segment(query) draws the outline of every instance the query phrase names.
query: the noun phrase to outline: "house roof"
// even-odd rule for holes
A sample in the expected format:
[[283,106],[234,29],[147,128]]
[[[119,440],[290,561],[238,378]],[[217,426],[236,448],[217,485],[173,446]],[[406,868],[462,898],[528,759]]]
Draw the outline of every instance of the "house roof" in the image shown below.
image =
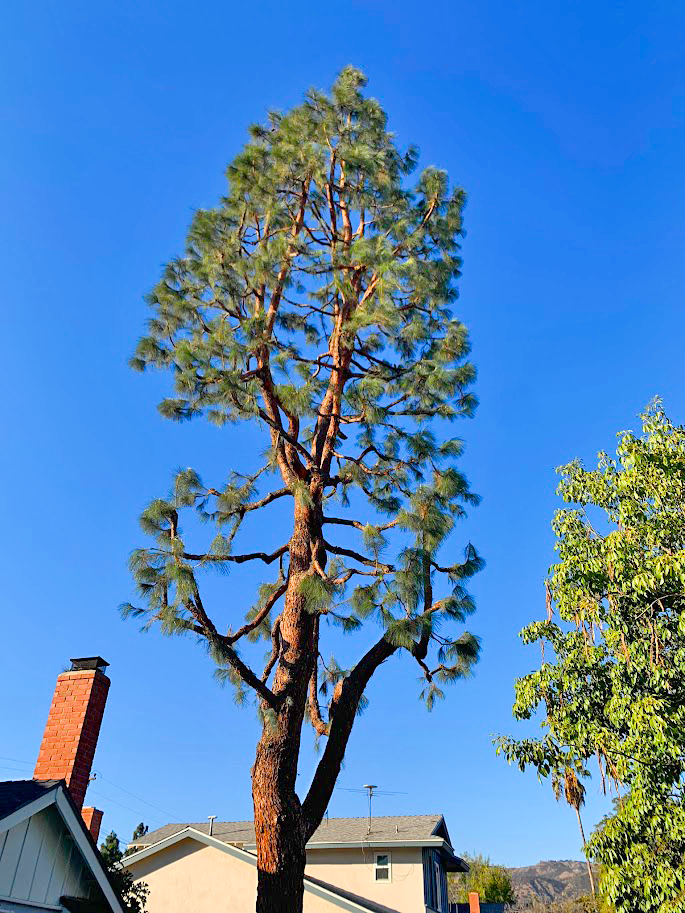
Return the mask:
[[[428,815],[372,817],[370,832],[368,826],[368,818],[336,818],[324,819],[310,840],[308,845],[323,844],[356,844],[387,841],[392,843],[429,841],[438,837],[449,841],[442,815]],[[212,835],[223,842],[244,846],[254,846],[256,841],[253,821],[227,822],[214,821]],[[189,827],[204,834],[209,834],[209,821],[204,822],[168,824],[143,836],[129,845],[140,848],[151,846]]]
[[[0,781],[0,829],[8,830],[50,806],[55,807],[89,870],[94,878],[100,893],[100,897],[87,908],[95,913],[124,913],[122,903],[111,883],[108,873],[94,841],[71,797],[64,780],[46,780]],[[72,898],[60,898],[66,909],[73,909],[68,904],[77,900]]]
[[19,781],[8,781],[0,782],[0,820],[25,805],[34,801],[56,787],[60,781],[56,780],[23,780]]
[[305,883],[318,886],[350,902],[371,913],[397,913],[392,909],[368,899],[352,893],[331,884],[309,876],[305,876]]
[[[122,864],[125,869],[130,867],[158,852],[169,848],[185,840],[193,840],[199,843],[216,848],[255,867],[257,866],[257,858],[254,853],[221,839],[196,830],[189,824],[149,847],[140,849],[135,853],[122,859]],[[398,913],[395,910],[347,891],[324,881],[305,875],[304,880],[305,891],[328,900],[334,907],[353,913]]]

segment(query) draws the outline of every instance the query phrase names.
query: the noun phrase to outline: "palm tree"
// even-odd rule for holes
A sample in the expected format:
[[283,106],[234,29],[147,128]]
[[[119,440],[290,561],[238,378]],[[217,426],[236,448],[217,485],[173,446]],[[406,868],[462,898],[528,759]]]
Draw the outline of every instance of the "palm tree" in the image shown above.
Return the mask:
[[552,784],[557,802],[561,798],[563,785],[563,794],[567,804],[575,809],[580,830],[583,848],[585,855],[592,896],[596,904],[596,890],[593,869],[587,854],[586,846],[587,846],[580,810],[585,800],[585,788],[572,768],[566,767],[562,778],[560,774],[553,777]]

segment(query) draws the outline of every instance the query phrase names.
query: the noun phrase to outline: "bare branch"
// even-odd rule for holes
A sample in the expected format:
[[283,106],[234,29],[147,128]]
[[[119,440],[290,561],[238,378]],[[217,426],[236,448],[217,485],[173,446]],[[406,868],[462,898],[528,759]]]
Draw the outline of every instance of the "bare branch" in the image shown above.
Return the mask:
[[197,623],[193,630],[205,637],[214,648],[217,654],[231,666],[245,684],[250,687],[272,708],[277,709],[281,700],[273,693],[241,659],[225,637],[218,632],[214,624],[205,611],[197,586],[195,586],[195,599],[186,601],[186,606],[195,619]]
[[[332,524],[350,526],[360,530],[364,530],[368,526],[360,521],[345,518],[329,517],[323,517],[323,524]],[[399,521],[396,519],[388,523],[378,526],[374,524],[370,524],[380,531],[385,531],[397,525]]]
[[256,629],[268,615],[277,601],[286,591],[288,583],[287,578],[274,592],[267,600],[264,606],[260,609],[255,618],[241,627],[233,634],[227,636],[227,640],[231,645],[248,633]]
[[197,561],[202,561],[209,560],[213,562],[233,562],[238,564],[253,560],[261,560],[267,564],[271,563],[289,550],[289,543],[286,543],[274,552],[270,554],[263,552],[258,552],[239,555],[222,555],[183,553],[182,557],[186,560]]
[[394,571],[394,566],[383,564],[373,559],[368,558],[361,554],[353,550],[345,548],[341,546],[335,546],[323,540],[324,548],[329,552],[351,558],[367,566],[373,567],[386,573],[390,573]]
[[280,634],[280,615],[274,623],[271,634],[272,642],[272,652],[262,674],[262,682],[266,682],[278,659],[280,652],[281,641]]

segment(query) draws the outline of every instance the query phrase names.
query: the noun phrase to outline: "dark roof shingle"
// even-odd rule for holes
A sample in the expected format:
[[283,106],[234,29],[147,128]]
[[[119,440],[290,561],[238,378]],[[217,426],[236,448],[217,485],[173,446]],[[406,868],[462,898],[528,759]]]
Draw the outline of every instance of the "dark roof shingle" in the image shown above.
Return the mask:
[[[372,818],[370,832],[367,818],[336,818],[324,819],[310,840],[310,844],[323,843],[361,843],[369,841],[383,841],[422,840],[432,836],[442,819],[442,815],[416,815],[414,816],[389,816]],[[254,825],[251,821],[229,822],[214,821],[212,835],[223,842],[243,845],[254,845],[255,841]],[[167,838],[188,827],[204,833],[209,833],[209,822],[203,822],[168,824],[135,841],[132,845],[140,848],[151,845]]]
[[0,782],[0,819],[4,818],[23,806],[34,801],[58,785],[62,781],[56,780],[19,780]]

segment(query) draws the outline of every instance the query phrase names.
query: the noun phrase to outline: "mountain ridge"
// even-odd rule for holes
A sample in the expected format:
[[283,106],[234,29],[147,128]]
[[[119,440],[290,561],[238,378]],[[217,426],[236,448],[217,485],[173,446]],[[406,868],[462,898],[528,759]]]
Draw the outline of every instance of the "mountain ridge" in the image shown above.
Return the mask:
[[524,905],[536,899],[549,903],[576,899],[581,896],[590,894],[590,886],[586,862],[578,860],[544,860],[534,865],[508,869],[518,901],[518,905]]

